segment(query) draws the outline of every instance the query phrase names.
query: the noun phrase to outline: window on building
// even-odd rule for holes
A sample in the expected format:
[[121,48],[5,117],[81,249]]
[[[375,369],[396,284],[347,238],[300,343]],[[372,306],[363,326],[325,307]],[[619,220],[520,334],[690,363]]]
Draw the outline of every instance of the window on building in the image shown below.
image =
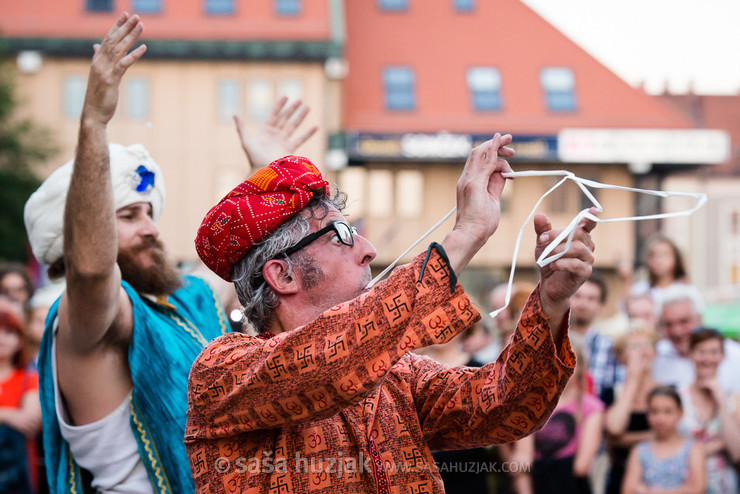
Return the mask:
[[469,12],[474,10],[475,4],[475,0],[453,0],[454,6],[457,11],[462,12]]
[[[551,214],[564,214],[570,212],[569,201],[569,197],[573,197],[573,190],[569,194],[568,181],[552,191],[547,197],[548,201],[548,212]],[[561,177],[542,177],[543,182],[546,190],[549,190],[557,184],[561,179]]]
[[64,115],[68,117],[77,118],[80,116],[84,100],[86,90],[87,78],[79,75],[66,76],[63,82],[63,87]]
[[274,7],[275,11],[278,15],[289,16],[296,16],[301,14],[302,10],[302,0],[274,0]]
[[223,79],[218,82],[218,118],[230,120],[235,114],[241,114],[241,86],[238,80],[230,79]]
[[132,7],[134,12],[139,13],[161,13],[161,0],[133,0],[133,4]]
[[550,67],[542,70],[540,78],[543,89],[545,93],[547,107],[550,111],[567,112],[575,111],[576,107],[575,84],[574,74],[570,68],[562,67]]
[[148,79],[141,77],[133,77],[128,79],[126,86],[126,113],[129,118],[135,119],[148,117],[149,113],[150,90]]
[[278,88],[278,97],[286,96],[289,101],[303,100],[304,96],[304,89],[303,82],[300,78],[292,77],[288,78],[285,78],[279,81]]
[[[579,211],[585,209],[590,208],[595,206],[590,199],[584,194],[579,189],[580,206]],[[582,177],[582,178],[593,181],[598,182],[600,181],[600,177],[595,174],[583,173],[578,175]],[[590,188],[589,190],[595,199],[600,202],[601,198],[600,189],[596,188]]]
[[250,119],[255,122],[264,122],[268,116],[275,99],[273,85],[270,79],[260,78],[250,80],[248,87],[248,111]]
[[501,109],[501,77],[498,69],[490,67],[474,67],[467,70],[467,82],[471,95],[473,108],[477,111],[496,111]]
[[366,168],[362,167],[347,167],[339,173],[339,177],[340,190],[346,193],[349,199],[346,206],[342,212],[350,216],[353,221],[364,216],[367,208],[366,201],[366,186],[368,181]]
[[86,0],[86,10],[89,12],[112,12],[113,8],[113,0]]
[[375,169],[369,171],[368,175],[367,190],[372,192],[372,200],[366,205],[368,209],[368,216],[375,218],[387,218],[393,214],[393,171],[386,169]]
[[406,67],[389,67],[384,70],[383,77],[385,93],[385,100],[386,108],[392,110],[412,110],[416,107],[415,94],[415,76],[412,68]]
[[424,174],[418,170],[402,170],[397,172],[396,177],[396,214],[402,218],[417,218],[422,215],[423,207]]
[[224,15],[229,15],[234,13],[234,0],[205,0],[205,9],[207,14]]
[[388,11],[405,11],[408,7],[408,0],[378,0],[378,5],[381,10]]

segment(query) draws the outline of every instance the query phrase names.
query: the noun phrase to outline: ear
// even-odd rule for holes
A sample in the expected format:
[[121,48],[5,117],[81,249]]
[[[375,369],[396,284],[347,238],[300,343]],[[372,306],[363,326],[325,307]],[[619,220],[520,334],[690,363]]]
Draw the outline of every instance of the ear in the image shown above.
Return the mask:
[[288,272],[285,261],[278,259],[272,259],[267,262],[263,268],[263,276],[266,282],[277,294],[284,295],[292,294],[298,292],[299,286],[296,278]]

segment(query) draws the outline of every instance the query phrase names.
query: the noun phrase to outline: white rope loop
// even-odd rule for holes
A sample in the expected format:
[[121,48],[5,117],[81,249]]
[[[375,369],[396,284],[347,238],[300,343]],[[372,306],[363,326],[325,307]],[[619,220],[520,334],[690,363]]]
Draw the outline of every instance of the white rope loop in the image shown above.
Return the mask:
[[[545,198],[568,180],[573,181],[591,202],[598,213],[604,212],[602,206],[588,188],[612,189],[658,196],[664,198],[676,196],[693,198],[698,201],[691,209],[681,211],[640,216],[623,217],[602,219],[592,214],[589,208],[580,211],[560,234],[548,244],[536,261],[539,267],[543,267],[561,258],[569,250],[578,227],[584,219],[590,219],[598,223],[608,223],[622,221],[635,221],[651,219],[658,219],[691,215],[705,204],[707,200],[706,194],[698,193],[648,190],[602,183],[579,177],[567,170],[529,170],[527,171],[502,173],[502,177],[509,178],[540,177],[549,176],[560,176],[564,177],[549,189],[538,199],[518,233],[513,255],[504,306],[491,312],[489,316],[494,317],[509,306],[510,301],[516,264],[523,233]],[[367,285],[368,289],[372,287],[394,268],[399,261],[443,223],[456,211],[456,206],[418,239],[384,270]],[[556,254],[550,255],[564,240],[565,244],[562,251]]]

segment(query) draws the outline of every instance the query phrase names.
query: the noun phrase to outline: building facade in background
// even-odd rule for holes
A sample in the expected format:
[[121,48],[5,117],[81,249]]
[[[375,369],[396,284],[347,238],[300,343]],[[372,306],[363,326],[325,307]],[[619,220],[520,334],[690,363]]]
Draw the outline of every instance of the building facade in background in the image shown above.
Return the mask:
[[338,129],[339,82],[324,70],[342,53],[341,2],[318,0],[190,0],[42,0],[14,1],[0,3],[0,31],[18,63],[17,88],[25,112],[54,131],[62,152],[39,173],[44,176],[73,156],[93,45],[100,40],[123,10],[141,15],[146,28],[142,40],[147,46],[147,54],[129,70],[122,84],[119,107],[110,127],[109,140],[126,144],[143,143],[162,168],[167,183],[167,205],[160,227],[163,238],[175,259],[195,260],[194,233],[208,208],[248,175],[247,163],[231,117],[239,114],[251,128],[262,122],[279,95],[302,99],[312,106],[310,120],[322,128],[301,151],[320,160],[325,153],[326,133]]
[[[696,267],[696,282],[705,289],[705,295],[710,302],[723,303],[734,302],[736,307],[740,299],[740,193],[740,95],[709,96],[689,93],[684,95],[663,95],[659,97],[685,113],[697,129],[723,129],[730,137],[732,145],[724,161],[714,166],[703,167],[696,173],[688,173],[678,170],[665,180],[665,187],[706,192],[709,198],[707,205],[691,219],[675,219],[664,226],[670,237],[679,239],[681,246],[690,253],[691,261]],[[732,326],[740,336],[740,313],[736,313]],[[677,202],[667,204],[667,209],[677,209],[682,206]],[[683,233],[688,229],[697,233],[689,238]]]
[[[308,122],[322,127],[301,152],[318,162],[350,197],[349,216],[380,251],[373,268],[382,269],[455,205],[455,185],[470,149],[496,132],[512,133],[517,154],[511,165],[517,170],[569,170],[582,177],[618,185],[660,188],[678,170],[696,171],[725,160],[730,143],[726,133],[696,128],[691,117],[673,105],[629,86],[519,0],[106,0],[7,1],[0,6],[0,28],[17,61],[19,89],[31,117],[55,129],[64,154],[41,173],[45,175],[72,155],[93,41],[101,37],[122,10],[139,13],[144,18],[147,55],[127,73],[111,135],[112,141],[144,143],[162,167],[168,184],[168,201],[161,233],[176,258],[194,260],[193,235],[206,209],[245,175],[245,160],[230,118],[235,112],[256,126],[279,95],[302,98],[313,108]],[[478,295],[507,277],[516,236],[538,197],[556,183],[557,177],[517,179],[506,186],[500,229],[467,269],[463,281]],[[644,222],[603,224],[593,234],[599,247],[595,266],[612,274],[620,261],[634,261],[641,241],[661,224]],[[560,227],[590,204],[572,183],[550,194],[540,208]],[[627,193],[604,190],[595,192],[609,218],[659,211],[663,204]],[[534,233],[528,224],[517,263],[524,279],[536,278],[533,260]],[[451,218],[431,238],[440,241],[454,222]],[[693,238],[691,230],[677,233]]]
[[[517,154],[511,163],[515,170],[567,169],[582,177],[618,185],[659,187],[667,171],[681,167],[695,170],[711,158],[715,143],[727,144],[723,132],[696,136],[690,118],[672,106],[628,85],[519,0],[476,1],[366,0],[346,2],[348,74],[343,85],[343,136],[350,166],[340,175],[340,184],[359,200],[351,209],[379,249],[378,263],[386,264],[454,206],[454,186],[470,147],[498,132],[512,133]],[[481,289],[507,277],[516,236],[536,200],[559,179],[548,177],[517,179],[506,186],[504,208],[500,229],[466,269],[465,281]],[[661,226],[655,222],[601,224],[593,234],[598,247],[596,266],[612,275],[620,261],[634,261],[641,240]],[[631,216],[659,210],[661,204],[627,193],[601,189],[595,194],[604,207],[603,217]],[[589,203],[572,183],[550,195],[541,206],[557,226],[564,226]],[[535,278],[533,259],[534,233],[528,224],[518,260],[523,277]],[[443,238],[444,226],[435,238]]]

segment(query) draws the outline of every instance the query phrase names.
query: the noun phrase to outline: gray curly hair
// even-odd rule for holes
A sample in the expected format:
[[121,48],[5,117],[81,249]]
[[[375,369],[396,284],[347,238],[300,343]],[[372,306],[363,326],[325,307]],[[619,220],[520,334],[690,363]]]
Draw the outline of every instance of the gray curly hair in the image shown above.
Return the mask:
[[[310,218],[324,219],[332,206],[342,212],[346,205],[346,194],[336,191],[332,197],[322,196],[312,199],[304,209],[308,214],[296,214],[264,239],[253,246],[245,256],[233,266],[232,278],[239,301],[243,308],[243,319],[252,325],[257,332],[261,333],[267,330],[272,312],[279,304],[277,293],[263,279],[263,268],[267,262],[298,242],[310,232]],[[323,273],[310,255],[303,251],[284,257],[288,274],[300,272],[307,286],[312,286],[319,282]]]

